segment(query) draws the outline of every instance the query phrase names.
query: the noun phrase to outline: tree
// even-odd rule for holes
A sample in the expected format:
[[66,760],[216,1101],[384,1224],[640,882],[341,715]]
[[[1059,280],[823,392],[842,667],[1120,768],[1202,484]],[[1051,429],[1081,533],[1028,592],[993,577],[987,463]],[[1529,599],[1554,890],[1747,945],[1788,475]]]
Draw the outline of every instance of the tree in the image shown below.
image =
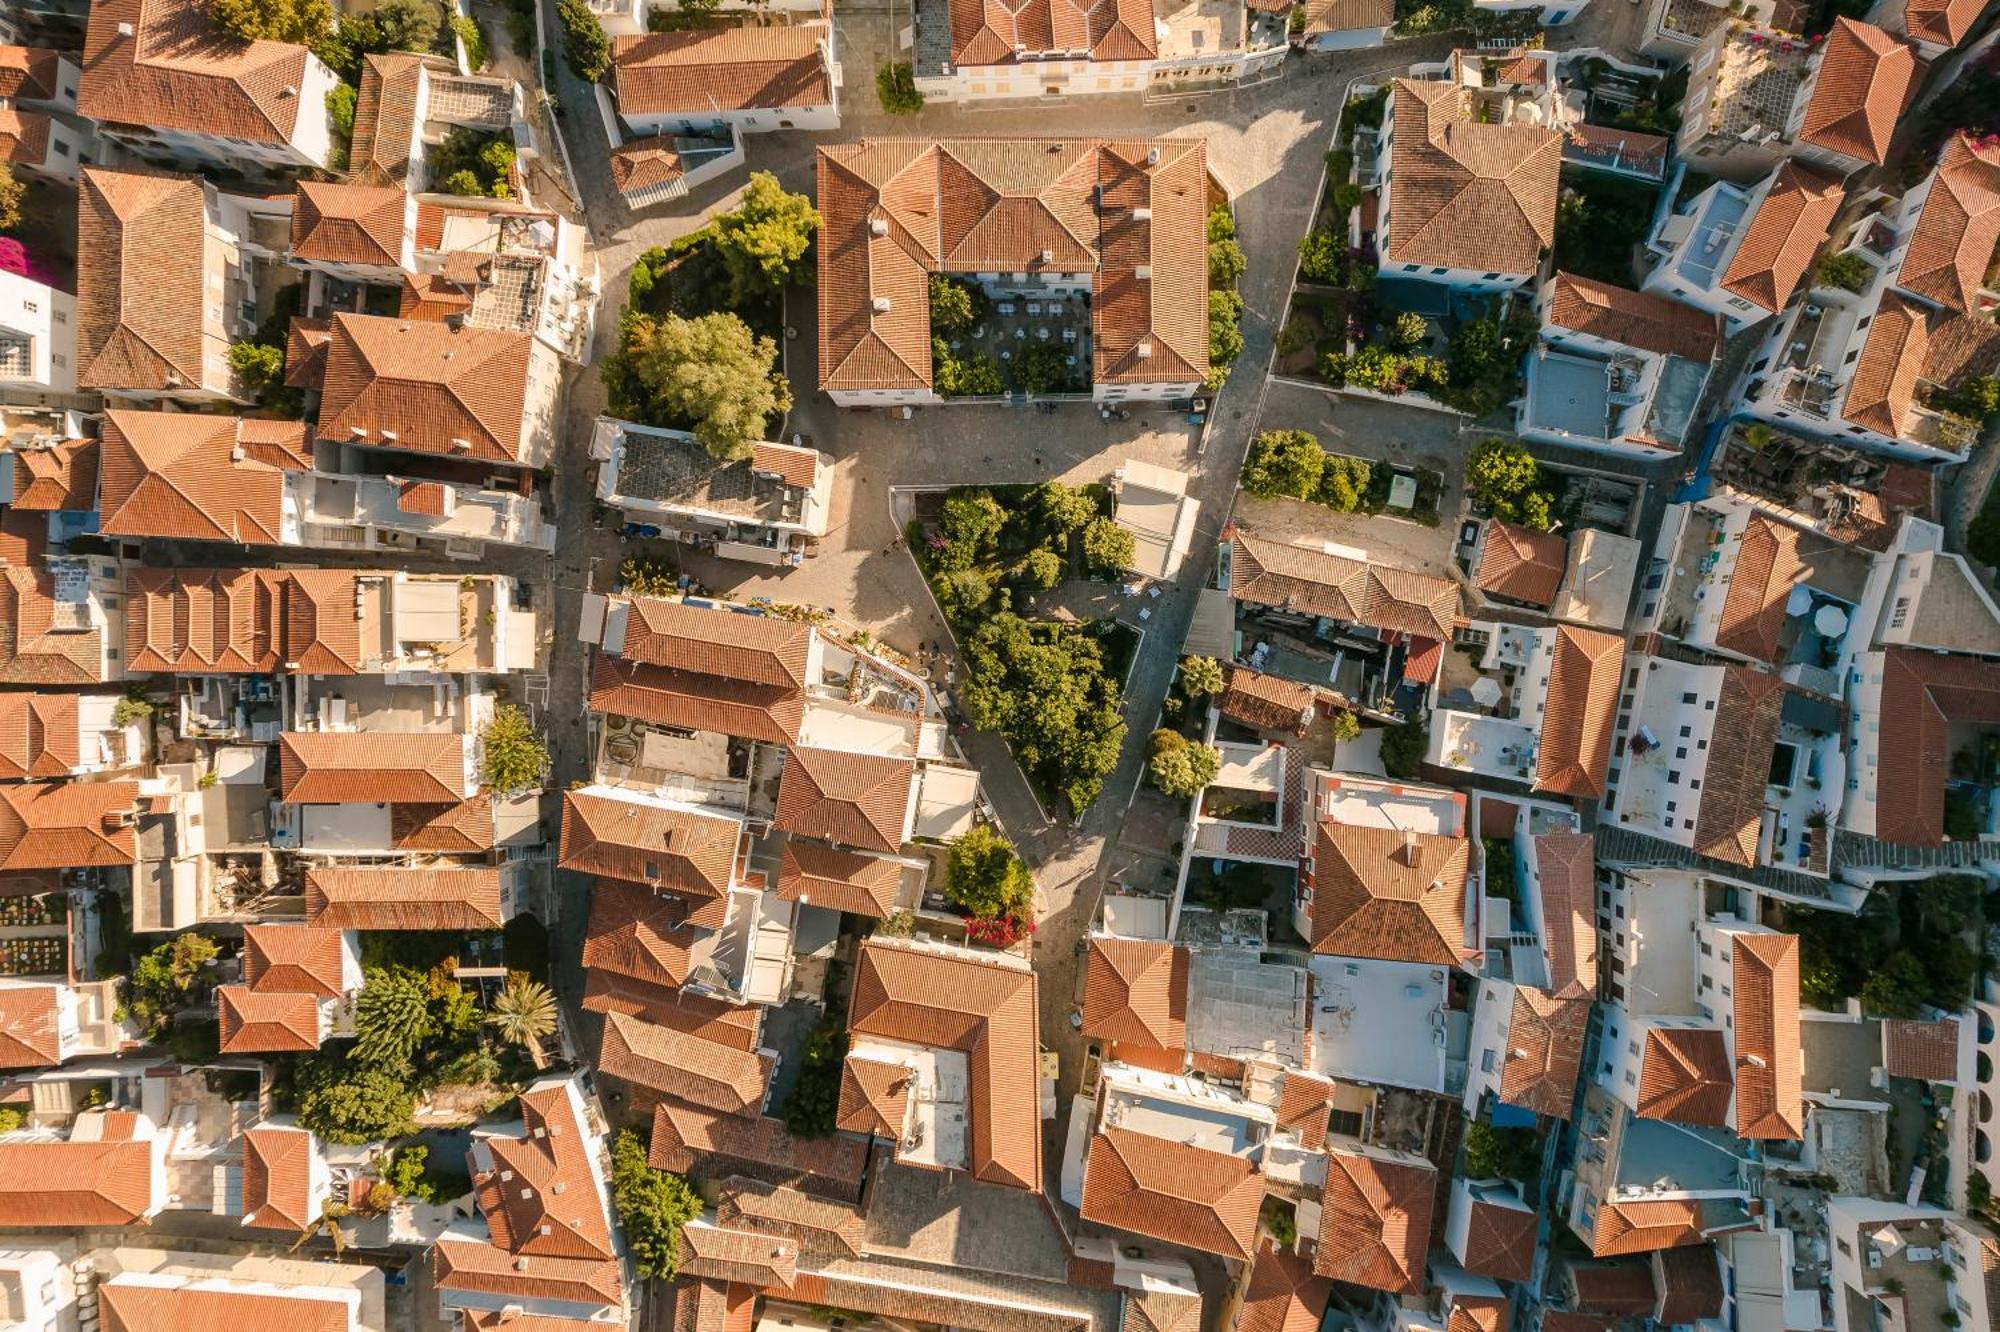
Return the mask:
[[631,1129],[622,1129],[613,1140],[611,1178],[614,1205],[639,1276],[648,1278],[671,1279],[677,1271],[681,1232],[686,1224],[702,1214],[702,1200],[682,1177],[649,1166],[645,1144]]
[[428,1203],[436,1201],[436,1189],[426,1178],[428,1148],[420,1144],[413,1144],[396,1150],[385,1169],[383,1179],[398,1197]]
[[136,1023],[150,1036],[158,1036],[221,951],[215,941],[205,935],[189,932],[163,943],[141,956],[128,978],[126,1004]]
[[1348,513],[1360,507],[1371,479],[1372,469],[1367,461],[1346,456],[1329,454],[1312,498],[1337,512]]
[[1342,709],[1334,714],[1330,722],[1332,738],[1339,743],[1350,743],[1359,738],[1362,729],[1357,715],[1350,710]]
[[742,203],[712,223],[716,248],[729,273],[732,305],[777,289],[808,271],[799,266],[822,220],[806,195],[786,192],[772,173],[752,172]]
[[1387,776],[1405,780],[1419,777],[1428,743],[1428,727],[1421,718],[1414,718],[1386,731],[1383,737],[1380,756]]
[[1927,983],[1922,964],[1913,952],[1899,948],[1878,968],[1868,975],[1861,988],[1860,995],[1864,1009],[1872,1016],[1896,1018],[1914,1018],[1919,1013]]
[[513,705],[499,705],[481,731],[480,782],[499,795],[511,795],[538,787],[549,769],[550,757],[546,744],[533,728],[525,711]]
[[1066,354],[1053,344],[1039,343],[1022,352],[1014,363],[1014,378],[1021,390],[1031,396],[1071,390],[1074,386],[1071,368],[1067,363]]
[[1188,740],[1177,731],[1161,729],[1155,731],[1149,741],[1148,775],[1153,784],[1165,794],[1177,798],[1191,798],[1214,781],[1220,766],[1221,754],[1214,746]]
[[563,31],[563,49],[565,60],[576,77],[590,83],[599,82],[610,68],[612,55],[610,41],[598,17],[583,0],[559,0],[557,12]]
[[1058,482],[1047,482],[1037,487],[1031,500],[1037,519],[1044,530],[1053,535],[1066,536],[1085,526],[1098,513],[1095,499],[1087,491]]
[[769,419],[782,415],[792,405],[789,384],[774,369],[779,349],[770,338],[757,336],[733,313],[714,313],[690,319],[671,314],[657,320],[641,316],[629,322],[623,357],[637,386],[646,395],[643,416],[685,423],[712,455],[727,459],[746,457],[753,442],[766,438]]
[[977,918],[990,919],[1024,913],[1032,904],[1035,888],[1032,875],[1009,841],[991,825],[980,823],[955,839],[949,846],[943,893],[948,900]]
[[2000,413],[2000,379],[1992,375],[1977,375],[1962,381],[1954,387],[1933,390],[1930,401],[1933,407],[1965,417],[1976,422],[1983,422]]
[[557,1024],[556,1000],[548,987],[520,972],[511,972],[500,994],[494,999],[489,1019],[502,1039],[527,1051],[536,1070],[545,1069],[547,1062],[541,1040],[554,1032]]
[[1412,311],[1407,311],[1398,315],[1392,328],[1392,340],[1397,347],[1407,351],[1421,344],[1428,334],[1429,324],[1422,314]]
[[300,1124],[329,1142],[341,1145],[358,1145],[400,1135],[409,1129],[415,1103],[415,1091],[407,1077],[385,1069],[369,1068],[324,1056],[300,1063],[298,1117]]
[[849,1044],[848,1034],[837,1018],[829,1017],[820,1022],[809,1034],[802,1050],[798,1075],[783,1107],[783,1118],[788,1130],[796,1137],[817,1139],[830,1137],[836,1131],[844,1062]]
[[1191,698],[1219,694],[1225,686],[1224,674],[1221,666],[1213,657],[1190,655],[1182,658],[1180,665],[1180,679],[1183,691]]
[[1108,672],[1104,646],[1096,634],[1077,624],[1030,623],[1005,610],[958,622],[968,672],[961,698],[972,725],[1004,735],[1024,771],[1046,799],[1061,799],[1079,813],[1101,792],[1102,778],[1116,766],[1125,733],[1120,683]]
[[228,352],[229,364],[245,391],[260,399],[275,385],[281,382],[284,369],[284,351],[282,347],[246,340],[238,340],[230,345]]
[[269,40],[311,46],[333,28],[333,12],[328,0],[208,0],[209,17],[219,28],[235,36],[250,40]]
[[956,356],[943,338],[933,338],[933,385],[942,397],[996,396],[1004,392],[1004,382],[998,365],[989,354],[979,353],[965,360]]
[[929,300],[932,330],[936,334],[949,335],[967,330],[973,326],[975,314],[971,291],[967,285],[943,274],[932,274],[929,279]]
[[1308,500],[1316,494],[1329,457],[1315,436],[1302,430],[1263,431],[1253,440],[1241,474],[1241,487],[1253,495],[1264,498],[1284,496]]
[[666,598],[674,596],[678,590],[677,574],[672,565],[661,559],[632,556],[621,563],[618,578],[621,589],[634,596]]
[[1241,245],[1234,239],[1211,240],[1207,247],[1207,260],[1210,286],[1223,287],[1233,285],[1247,269],[1247,259]]
[[1525,1128],[1497,1129],[1482,1120],[1466,1123],[1463,1136],[1465,1178],[1476,1180],[1498,1178],[1529,1181],[1539,1174],[1541,1159],[1540,1139],[1534,1130]]
[[1057,586],[1063,579],[1066,567],[1062,557],[1048,547],[1038,547],[1026,554],[1015,568],[1015,576],[1030,588],[1036,590],[1046,590]]
[[1299,243],[1300,273],[1309,280],[1324,283],[1334,283],[1340,280],[1347,253],[1346,238],[1328,229],[1320,228],[1308,232]]
[[380,0],[373,11],[373,17],[388,48],[392,50],[427,52],[435,47],[443,16],[435,0]]
[[915,87],[911,62],[897,62],[878,67],[876,78],[878,97],[883,111],[892,115],[915,115],[923,110],[925,99]]
[[406,1070],[419,1047],[433,1034],[429,987],[422,973],[401,966],[369,969],[354,1004],[355,1060],[365,1067],[391,1071]]
[[27,189],[15,177],[7,164],[0,162],[0,231],[11,230],[20,224],[22,213],[22,204]]
[[1228,366],[1241,354],[1244,345],[1239,323],[1244,302],[1240,294],[1226,290],[1212,290],[1209,294],[1209,357],[1212,367]]
[[483,25],[468,16],[453,12],[448,15],[448,26],[465,49],[467,64],[475,72],[485,67],[489,59],[489,49],[486,31]]
[[1818,264],[1815,271],[1815,280],[1819,285],[1835,287],[1853,293],[1861,292],[1874,272],[1872,266],[1856,252],[1841,251],[1827,254]]
[[1476,499],[1500,518],[1519,522],[1522,498],[1538,488],[1540,480],[1540,465],[1522,444],[1493,436],[1476,448],[1468,460],[1466,471],[1466,484]]
[[1226,203],[1214,207],[1208,214],[1206,224],[1208,242],[1213,243],[1218,241],[1234,239],[1237,235],[1233,214]]
[[1085,561],[1094,575],[1101,578],[1112,578],[1132,567],[1136,551],[1135,538],[1130,531],[1118,525],[1114,519],[1100,516],[1091,520],[1083,530],[1082,544]]

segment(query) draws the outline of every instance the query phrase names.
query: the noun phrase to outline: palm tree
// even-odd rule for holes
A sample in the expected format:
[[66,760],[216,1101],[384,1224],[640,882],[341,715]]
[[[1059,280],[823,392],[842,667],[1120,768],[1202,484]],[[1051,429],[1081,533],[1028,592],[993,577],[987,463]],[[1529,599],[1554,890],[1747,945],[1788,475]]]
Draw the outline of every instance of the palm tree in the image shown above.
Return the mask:
[[553,995],[545,985],[517,972],[511,973],[506,984],[494,1001],[489,1018],[503,1040],[527,1050],[536,1070],[544,1069],[548,1063],[540,1041],[555,1031],[557,1023],[557,1006]]
[[344,1253],[349,1237],[339,1226],[339,1221],[348,1215],[348,1210],[343,1204],[330,1204],[306,1229],[293,1244],[288,1252],[295,1253],[308,1242],[323,1232],[330,1241],[336,1260]]

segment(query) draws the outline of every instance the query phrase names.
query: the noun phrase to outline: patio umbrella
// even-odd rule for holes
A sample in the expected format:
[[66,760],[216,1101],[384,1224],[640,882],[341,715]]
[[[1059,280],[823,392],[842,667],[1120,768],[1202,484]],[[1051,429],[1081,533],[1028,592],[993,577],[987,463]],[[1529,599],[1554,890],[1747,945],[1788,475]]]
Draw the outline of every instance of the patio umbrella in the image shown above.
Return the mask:
[[1498,703],[1502,695],[1502,689],[1498,682],[1490,677],[1480,676],[1471,684],[1470,691],[1475,701],[1484,706],[1491,706]]

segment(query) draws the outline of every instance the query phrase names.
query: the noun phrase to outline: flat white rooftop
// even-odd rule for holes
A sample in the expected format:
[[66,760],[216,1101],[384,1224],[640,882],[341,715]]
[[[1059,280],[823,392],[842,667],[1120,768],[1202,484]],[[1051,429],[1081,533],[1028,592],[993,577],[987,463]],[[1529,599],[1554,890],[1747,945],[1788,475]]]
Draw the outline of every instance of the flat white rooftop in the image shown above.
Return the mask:
[[1308,964],[1314,980],[1311,1069],[1328,1076],[1436,1092],[1445,1091],[1447,1066],[1447,970],[1419,964],[1316,956]]
[[904,1135],[897,1153],[898,1159],[915,1164],[958,1169],[968,1167],[968,1058],[961,1052],[865,1036],[851,1043],[849,1053],[855,1057],[900,1065],[911,1070]]

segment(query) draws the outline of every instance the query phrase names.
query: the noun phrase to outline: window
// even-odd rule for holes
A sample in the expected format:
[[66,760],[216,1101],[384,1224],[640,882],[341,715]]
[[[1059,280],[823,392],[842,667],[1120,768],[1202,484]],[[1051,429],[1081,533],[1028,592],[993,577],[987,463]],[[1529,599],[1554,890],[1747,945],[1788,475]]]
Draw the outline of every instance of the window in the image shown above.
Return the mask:
[[1484,275],[1484,280],[1489,281],[1497,280],[1500,276],[1500,274],[1496,272],[1492,273],[1488,273]]
[[1624,1081],[1629,1086],[1635,1086],[1637,1081],[1635,1072],[1631,1070],[1627,1070],[1624,1075]]
[[1667,779],[1670,785],[1680,785],[1681,775],[1680,770],[1669,770],[1667,774]]
[[1404,272],[1416,272],[1420,271],[1421,266],[1414,264],[1408,264],[1404,265]]
[[1681,697],[1681,701],[1683,705],[1692,705],[1698,701],[1698,695],[1693,692],[1684,692]]
[[1679,735],[1682,739],[1691,737],[1692,730],[1691,725],[1683,725],[1679,727]]
[[24,311],[28,313],[38,313],[40,308],[38,301],[26,300],[21,303]]
[[1640,1053],[1640,1047],[1637,1041],[1630,1041],[1628,1044],[1628,1053],[1636,1058]]
[[1685,759],[1689,752],[1686,746],[1677,746],[1675,754],[1676,759]]
[[67,313],[59,308],[52,312],[52,316],[54,324],[63,325],[67,323]]
[[1700,987],[1704,989],[1710,989],[1714,988],[1714,984],[1713,977],[1709,975],[1703,975],[1700,979]]
[[1482,1071],[1489,1074],[1497,1070],[1498,1061],[1498,1051],[1489,1048],[1482,1051],[1481,1060]]

